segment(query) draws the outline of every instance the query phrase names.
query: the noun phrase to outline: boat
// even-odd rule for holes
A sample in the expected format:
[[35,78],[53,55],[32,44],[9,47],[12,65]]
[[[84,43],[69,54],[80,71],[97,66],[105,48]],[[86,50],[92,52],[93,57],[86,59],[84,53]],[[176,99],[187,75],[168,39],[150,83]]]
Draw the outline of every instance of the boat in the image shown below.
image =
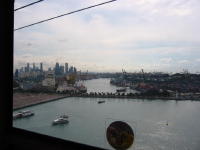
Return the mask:
[[19,112],[15,114],[13,114],[13,119],[15,119],[22,118],[22,114],[23,113]]
[[70,117],[66,115],[65,115],[61,115],[60,118],[65,118],[66,119]]
[[23,118],[32,116],[35,114],[29,110],[25,110],[27,111],[20,111],[17,113],[13,115],[13,119]]
[[25,117],[33,116],[35,114],[29,110],[25,111],[22,111],[22,118]]
[[59,118],[55,120],[54,120],[52,124],[54,125],[61,124],[66,124],[70,122],[65,118]]
[[82,93],[86,93],[87,92],[87,88],[85,86],[81,85],[79,88],[79,91]]
[[51,123],[54,125],[61,124],[65,124],[69,123],[68,118],[68,116],[66,115],[62,115],[57,119],[56,119]]
[[78,83],[74,86],[80,91],[78,92],[85,93],[87,92],[87,89],[83,84],[79,83]]
[[105,102],[103,99],[102,101],[98,101],[98,104],[102,103],[106,103]]
[[122,89],[118,89],[115,91],[120,92],[125,92],[126,90],[126,88],[120,88]]

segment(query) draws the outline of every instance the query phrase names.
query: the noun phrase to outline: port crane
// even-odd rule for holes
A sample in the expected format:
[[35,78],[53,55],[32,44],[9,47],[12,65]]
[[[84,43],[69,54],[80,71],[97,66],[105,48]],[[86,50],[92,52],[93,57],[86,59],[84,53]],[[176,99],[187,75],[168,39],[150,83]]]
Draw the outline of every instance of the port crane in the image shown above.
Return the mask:
[[126,79],[127,79],[127,73],[123,68],[122,70],[123,78]]
[[145,70],[141,69],[143,80],[144,83],[145,79],[144,71]]
[[125,74],[126,74],[126,72],[123,68],[122,70],[122,73]]

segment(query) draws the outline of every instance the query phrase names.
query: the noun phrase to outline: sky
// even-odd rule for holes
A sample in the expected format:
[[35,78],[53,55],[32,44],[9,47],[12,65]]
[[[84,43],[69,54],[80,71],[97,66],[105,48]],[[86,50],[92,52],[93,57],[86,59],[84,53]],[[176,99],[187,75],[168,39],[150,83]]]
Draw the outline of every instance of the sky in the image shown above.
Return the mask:
[[[40,62],[43,62],[45,70],[49,67],[54,67],[56,62],[58,62],[63,65],[67,62],[82,71],[103,72],[118,72],[124,69],[128,72],[140,71],[142,69],[147,72],[153,71],[174,72],[181,72],[184,68],[190,72],[200,72],[200,12],[200,0],[118,0],[114,2],[53,20],[14,32],[14,64],[15,68],[25,66],[27,62],[31,63],[35,62],[38,67]],[[107,1],[105,0],[45,0],[42,2],[34,5],[17,11],[15,13],[14,27],[16,28],[58,15],[96,4]],[[35,0],[15,0],[15,8],[22,6],[34,1]]]

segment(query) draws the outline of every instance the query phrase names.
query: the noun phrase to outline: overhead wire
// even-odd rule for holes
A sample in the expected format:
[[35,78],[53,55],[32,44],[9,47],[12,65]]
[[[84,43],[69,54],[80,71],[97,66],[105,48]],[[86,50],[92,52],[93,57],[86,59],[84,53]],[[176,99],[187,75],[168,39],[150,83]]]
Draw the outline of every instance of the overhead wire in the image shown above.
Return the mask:
[[108,1],[96,4],[97,5],[93,5],[80,9],[67,13],[53,17],[47,19],[37,22],[27,25],[14,29],[14,31],[20,30],[31,26],[45,22],[58,18],[68,15],[75,13],[80,12],[84,10],[85,10],[96,7],[102,5],[116,1],[118,0],[111,0],[109,1]]
[[14,11],[18,11],[19,10],[30,6],[38,3],[43,1],[45,0],[39,0],[28,4],[15,9],[14,10]]

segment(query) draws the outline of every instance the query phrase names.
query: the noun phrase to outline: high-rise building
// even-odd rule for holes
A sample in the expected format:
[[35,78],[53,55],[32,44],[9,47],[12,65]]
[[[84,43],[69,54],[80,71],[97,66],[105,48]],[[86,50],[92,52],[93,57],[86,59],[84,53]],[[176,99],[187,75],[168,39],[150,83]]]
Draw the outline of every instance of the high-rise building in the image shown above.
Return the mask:
[[43,72],[43,63],[41,61],[40,66],[40,71]]
[[27,64],[27,72],[31,71],[30,70],[30,66],[28,62]]
[[59,75],[60,73],[60,69],[58,61],[55,66],[55,75]]
[[73,73],[73,67],[72,65],[69,69],[69,73]]
[[33,70],[34,72],[36,68],[35,67],[35,63],[33,63]]
[[68,73],[68,63],[65,63],[65,73]]
[[59,72],[60,70],[60,75],[63,75],[64,73],[64,66],[60,66]]
[[24,67],[21,67],[20,69],[20,73],[24,72]]
[[25,68],[24,66],[25,72],[28,72],[28,68],[26,66]]
[[75,74],[77,71],[76,67],[75,66],[73,70]]

